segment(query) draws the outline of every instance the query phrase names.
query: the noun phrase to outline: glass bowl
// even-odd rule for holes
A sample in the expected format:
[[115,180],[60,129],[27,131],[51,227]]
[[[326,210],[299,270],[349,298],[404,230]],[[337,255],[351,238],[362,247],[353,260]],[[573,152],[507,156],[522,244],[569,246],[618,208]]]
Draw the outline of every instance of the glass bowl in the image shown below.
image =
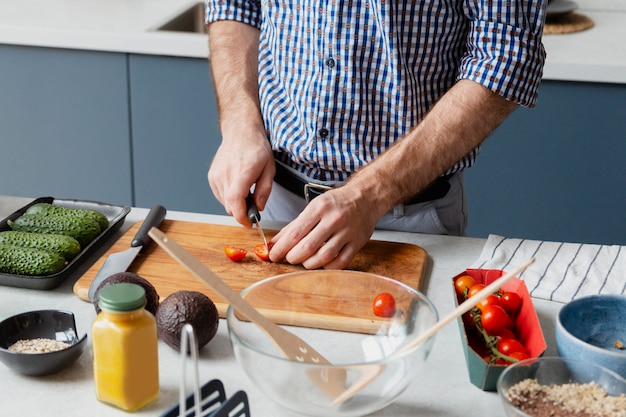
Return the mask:
[[[535,415],[553,415],[557,416],[570,415],[580,415],[582,411],[563,410],[559,413],[549,414],[534,413],[530,414],[524,411],[509,398],[512,388],[517,384],[529,379],[534,380],[543,388],[547,386],[560,386],[566,384],[580,384],[595,383],[611,396],[618,397],[626,394],[626,380],[616,373],[599,365],[586,361],[556,357],[544,357],[525,360],[508,366],[500,376],[497,383],[497,390],[507,417],[531,417]],[[580,407],[583,401],[580,395],[575,406]],[[626,406],[626,397],[623,397],[621,404]]]
[[[14,315],[0,322],[0,361],[15,372],[32,376],[42,376],[56,373],[69,366],[83,353],[87,338],[86,332],[82,337],[78,337],[74,316],[71,312],[59,310],[37,310]],[[9,350],[12,345],[21,340],[31,340],[40,338],[53,340],[66,343],[70,346],[63,349],[40,353],[22,353]]]
[[[267,317],[302,338],[330,362],[332,367],[345,371],[346,379],[344,386],[348,389],[361,378],[371,372],[376,376],[353,396],[342,402],[335,403],[336,398],[326,393],[309,378],[310,373],[327,369],[328,365],[304,363],[287,359],[268,337],[255,325],[238,317],[232,307],[228,308],[226,316],[230,338],[236,358],[242,369],[263,394],[285,408],[310,416],[362,416],[383,408],[392,402],[417,378],[434,342],[432,337],[416,347],[405,348],[436,322],[439,315],[430,300],[420,292],[390,278],[358,271],[318,270],[291,273],[265,279],[245,289],[241,295]],[[395,303],[395,313],[390,317],[380,317],[373,313],[373,302],[378,294],[391,293]]]

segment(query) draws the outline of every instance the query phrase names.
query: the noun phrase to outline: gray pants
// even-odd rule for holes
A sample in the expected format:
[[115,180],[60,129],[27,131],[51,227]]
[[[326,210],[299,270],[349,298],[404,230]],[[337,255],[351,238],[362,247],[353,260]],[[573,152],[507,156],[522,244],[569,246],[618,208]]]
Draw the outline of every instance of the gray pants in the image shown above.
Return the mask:
[[[377,224],[376,228],[382,230],[389,230],[430,234],[439,234],[463,236],[467,225],[467,206],[464,186],[463,173],[459,172],[449,179],[451,187],[446,196],[440,199],[412,205],[401,205],[397,206],[383,217]],[[270,197],[263,213],[264,219],[288,222],[296,218],[306,205],[304,198],[297,196],[274,182]]]

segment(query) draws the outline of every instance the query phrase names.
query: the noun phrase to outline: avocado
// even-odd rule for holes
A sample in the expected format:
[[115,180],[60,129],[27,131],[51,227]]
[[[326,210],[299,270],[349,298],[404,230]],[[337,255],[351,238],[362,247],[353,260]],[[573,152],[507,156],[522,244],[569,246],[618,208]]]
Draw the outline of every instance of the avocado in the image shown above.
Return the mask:
[[146,304],[145,309],[156,316],[157,311],[160,299],[156,289],[149,281],[135,273],[126,271],[113,274],[100,283],[96,290],[93,303],[97,313],[99,313],[100,309],[98,305],[98,294],[101,289],[109,285],[119,283],[131,283],[139,285],[144,288],[146,295]]
[[189,323],[194,329],[198,349],[200,349],[211,341],[217,332],[219,324],[219,315],[216,307],[212,300],[207,296],[199,292],[195,291],[180,290],[166,297],[161,303],[157,311],[156,317],[158,333],[159,338],[175,350],[180,351],[180,347],[181,331],[184,324]]

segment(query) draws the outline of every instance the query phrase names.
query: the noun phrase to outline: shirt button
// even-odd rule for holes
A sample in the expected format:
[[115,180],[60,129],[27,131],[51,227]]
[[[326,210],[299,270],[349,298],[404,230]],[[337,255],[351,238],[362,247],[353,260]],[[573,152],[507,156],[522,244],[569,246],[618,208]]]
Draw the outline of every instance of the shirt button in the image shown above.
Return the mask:
[[318,133],[321,138],[327,138],[329,135],[329,131],[326,129],[325,128],[321,128],[318,132]]
[[335,65],[335,60],[333,58],[329,58],[326,60],[326,64],[329,68],[333,68]]

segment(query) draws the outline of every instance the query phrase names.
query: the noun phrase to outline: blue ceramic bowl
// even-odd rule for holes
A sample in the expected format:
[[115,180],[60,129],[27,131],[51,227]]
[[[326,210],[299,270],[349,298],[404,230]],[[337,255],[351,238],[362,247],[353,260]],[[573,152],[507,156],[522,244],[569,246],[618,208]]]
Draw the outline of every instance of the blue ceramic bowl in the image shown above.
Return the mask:
[[[8,367],[14,371],[25,375],[38,376],[53,374],[62,370],[74,362],[83,353],[87,336],[86,332],[82,337],[78,336],[73,313],[59,310],[38,310],[19,314],[6,319],[0,323],[0,360]],[[45,338],[64,342],[71,345],[61,350],[43,353],[19,353],[8,350],[10,346],[20,340],[36,339]]]
[[621,295],[595,295],[579,298],[568,303],[558,312],[555,334],[557,351],[562,357],[589,361],[605,367],[612,370],[626,378],[626,349],[619,349],[620,345],[626,346],[626,297]]

